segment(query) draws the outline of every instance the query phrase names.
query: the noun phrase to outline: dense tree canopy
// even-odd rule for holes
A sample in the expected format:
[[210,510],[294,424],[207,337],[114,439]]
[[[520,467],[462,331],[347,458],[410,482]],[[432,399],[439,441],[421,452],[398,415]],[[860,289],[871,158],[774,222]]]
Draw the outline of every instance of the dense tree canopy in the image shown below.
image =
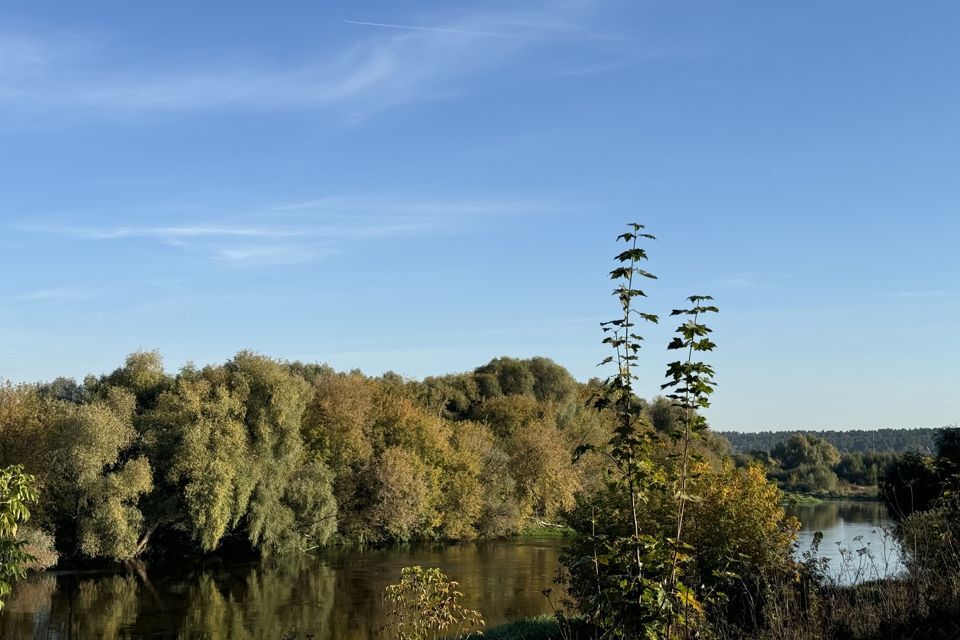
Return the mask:
[[558,521],[579,495],[595,485],[603,464],[572,464],[573,449],[585,443],[606,441],[610,422],[583,407],[593,383],[579,384],[563,367],[545,358],[498,358],[472,372],[410,381],[392,373],[376,378],[316,365],[278,361],[245,351],[223,364],[166,373],[158,352],[136,352],[116,371],[80,382],[61,377],[49,383],[0,386],[0,464],[20,463],[37,478],[44,499],[35,511],[37,527],[54,537],[62,562],[94,558],[125,560],[146,554],[215,552],[226,546],[268,553],[322,546],[335,540],[380,543],[424,539],[456,539],[508,535],[532,526]]

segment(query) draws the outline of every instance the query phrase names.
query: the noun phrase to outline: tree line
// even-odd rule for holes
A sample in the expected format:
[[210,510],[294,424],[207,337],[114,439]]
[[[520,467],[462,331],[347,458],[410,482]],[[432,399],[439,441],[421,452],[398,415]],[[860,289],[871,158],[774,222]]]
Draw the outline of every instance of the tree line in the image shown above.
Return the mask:
[[[199,368],[189,365],[175,374],[165,372],[159,353],[144,351],[131,354],[122,366],[106,375],[0,387],[0,466],[18,464],[35,477],[41,497],[26,532],[47,559],[53,546],[63,563],[99,558],[122,561],[147,555],[194,553],[305,550],[333,543],[384,544],[417,540],[457,540],[510,535],[556,519],[575,505],[576,496],[596,486],[602,475],[600,462],[572,463],[573,450],[585,444],[605,442],[613,420],[584,406],[599,382],[578,383],[563,367],[546,358],[498,358],[471,372],[412,380],[390,373],[373,378],[356,371],[340,373],[324,365],[280,361],[243,351],[226,363]],[[652,421],[666,429],[671,425],[663,399],[642,405]],[[725,454],[725,441],[712,439],[715,455]]]
[[905,455],[894,451],[846,452],[842,453],[828,440],[813,433],[794,433],[768,450],[753,450],[748,453],[734,453],[734,458],[740,466],[760,465],[771,479],[777,482],[782,489],[789,492],[811,494],[849,494],[877,487],[890,468]]
[[935,451],[935,436],[938,430],[933,428],[903,428],[901,429],[799,431],[768,431],[754,432],[722,431],[718,433],[729,441],[734,453],[748,453],[752,451],[770,451],[775,447],[796,435],[811,435],[825,440],[843,453],[902,452],[913,451],[930,454]]

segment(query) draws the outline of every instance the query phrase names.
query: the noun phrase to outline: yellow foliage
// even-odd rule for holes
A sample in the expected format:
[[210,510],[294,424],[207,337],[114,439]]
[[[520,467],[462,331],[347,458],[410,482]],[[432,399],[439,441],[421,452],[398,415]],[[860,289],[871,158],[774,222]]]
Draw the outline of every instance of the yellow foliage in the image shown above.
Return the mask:
[[788,571],[792,565],[791,550],[800,524],[795,518],[787,517],[781,504],[783,496],[779,489],[767,479],[762,469],[756,465],[740,470],[727,461],[716,471],[710,471],[701,466],[696,469],[702,473],[694,480],[694,491],[699,499],[688,504],[691,516],[688,542],[697,550],[697,559],[703,572],[731,571],[743,577],[765,573]]

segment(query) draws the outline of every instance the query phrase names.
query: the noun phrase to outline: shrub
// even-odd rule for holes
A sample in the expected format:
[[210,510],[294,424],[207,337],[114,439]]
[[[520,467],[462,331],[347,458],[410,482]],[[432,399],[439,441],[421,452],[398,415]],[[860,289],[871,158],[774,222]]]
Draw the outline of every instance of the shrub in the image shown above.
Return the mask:
[[424,569],[419,566],[402,568],[400,582],[387,587],[385,593],[389,608],[387,624],[380,633],[394,633],[399,640],[424,640],[442,638],[456,639],[477,630],[485,624],[480,613],[462,606],[460,600],[463,594],[458,590],[459,583],[450,580],[437,568]]
[[59,555],[56,550],[54,536],[40,529],[29,527],[24,527],[18,533],[18,538],[24,542],[23,551],[32,558],[23,565],[27,571],[41,571],[55,566],[59,559]]

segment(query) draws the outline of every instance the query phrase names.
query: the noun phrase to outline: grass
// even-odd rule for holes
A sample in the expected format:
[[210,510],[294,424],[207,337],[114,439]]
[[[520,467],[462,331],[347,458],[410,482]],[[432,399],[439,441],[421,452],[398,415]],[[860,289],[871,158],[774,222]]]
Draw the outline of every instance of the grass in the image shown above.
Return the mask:
[[530,526],[522,530],[517,536],[521,538],[548,538],[555,539],[571,537],[575,534],[574,530],[568,527],[562,526],[543,526],[537,525],[535,526]]
[[871,491],[823,492],[815,493],[805,493],[787,492],[785,495],[785,502],[798,505],[816,505],[821,504],[827,501],[848,501],[871,502],[879,502],[883,499],[877,494],[875,489]]
[[[560,640],[561,636],[557,620],[551,616],[541,616],[533,618],[528,618],[516,621],[492,628],[484,632],[482,638],[489,640]],[[475,637],[470,635],[471,640]]]

